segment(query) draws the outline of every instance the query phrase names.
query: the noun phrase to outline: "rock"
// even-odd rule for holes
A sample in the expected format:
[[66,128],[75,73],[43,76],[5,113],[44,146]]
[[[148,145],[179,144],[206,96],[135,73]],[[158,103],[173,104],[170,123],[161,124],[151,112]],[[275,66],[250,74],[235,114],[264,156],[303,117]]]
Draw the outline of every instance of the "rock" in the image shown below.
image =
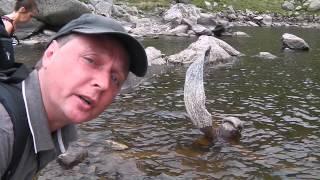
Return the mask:
[[293,34],[285,33],[284,35],[283,33],[281,40],[283,44],[283,49],[285,48],[289,48],[295,50],[309,50],[309,45],[302,39],[301,38],[294,35]]
[[122,18],[124,17],[128,18],[130,15],[129,14],[125,9],[118,5],[113,5],[112,8],[112,16],[115,17]]
[[236,12],[233,7],[234,6],[230,5],[226,8],[227,13],[231,14],[235,14]]
[[69,1],[61,0],[48,0],[44,1],[40,0],[37,0],[38,10],[39,8],[39,14],[35,17],[38,19],[52,26],[62,26],[72,20],[79,17],[80,16],[85,13],[91,13],[91,12],[87,5],[84,4],[77,0],[67,0]]
[[188,25],[183,24],[181,25],[180,25],[175,28],[170,30],[169,32],[173,34],[187,33],[186,32],[188,31],[189,27]]
[[161,65],[166,64],[166,62],[163,58],[164,54],[161,53],[161,51],[153,47],[148,47],[145,49],[148,59],[148,65],[150,66],[154,64]]
[[165,22],[170,22],[177,25],[181,24],[182,19],[184,18],[189,19],[196,22],[192,24],[196,24],[197,20],[200,16],[200,9],[198,8],[194,5],[190,4],[185,4],[179,3],[171,6],[170,9],[165,12],[164,13],[163,18]]
[[106,140],[105,142],[107,146],[111,148],[113,150],[117,151],[124,150],[128,149],[128,146],[125,145],[111,140]]
[[295,9],[294,4],[288,1],[284,1],[284,3],[282,5],[282,9],[288,11],[293,11]]
[[217,17],[211,14],[205,13],[201,13],[199,18],[197,20],[197,24],[206,25],[216,25],[216,21],[215,20],[216,18]]
[[270,60],[278,58],[278,57],[268,52],[260,52],[260,53],[254,56],[255,57],[257,57],[263,59],[270,59]]
[[52,36],[56,34],[56,33],[57,32],[46,29],[44,29],[43,32],[44,35],[48,36]]
[[78,147],[71,147],[69,148],[68,148],[67,152],[58,156],[57,161],[60,165],[68,169],[71,168],[76,165],[80,163],[86,158],[88,157],[88,152],[86,149]]
[[191,19],[183,18],[181,22],[181,24],[184,24],[189,26],[190,27],[195,26],[193,25],[197,25],[197,20]]
[[37,40],[20,40],[20,43],[24,45],[31,45],[40,44],[41,42]]
[[259,25],[251,21],[246,22],[248,23],[248,25],[256,27],[260,26]]
[[237,20],[237,16],[234,14],[229,14],[228,13],[227,18],[229,21],[233,21]]
[[320,1],[318,0],[310,0],[310,5],[309,3],[308,11],[319,11],[320,9]]
[[263,19],[263,17],[261,16],[257,16],[253,18],[256,22],[262,21]]
[[14,7],[16,0],[0,0],[0,5],[1,3],[0,10],[0,15],[3,15],[11,13],[14,9]]
[[212,33],[209,29],[201,25],[198,24],[193,26],[192,27],[191,29],[198,35],[211,35]]
[[239,52],[225,42],[221,40],[211,36],[206,36],[204,35],[199,37],[199,39],[195,42],[189,45],[189,47],[177,54],[172,55],[167,58],[168,62],[181,64],[186,63],[192,63],[198,56],[202,56],[205,50],[207,50],[210,45],[211,47],[210,55],[209,59],[209,62],[213,62],[218,63],[224,60],[228,60],[232,58],[232,56],[239,56],[241,52]]
[[106,17],[110,17],[112,13],[113,1],[114,0],[107,0],[109,1],[101,0],[90,0],[90,4],[93,5],[94,9],[94,11],[96,14],[100,14],[106,16]]
[[206,9],[212,10],[213,7],[212,6],[211,2],[207,1],[204,1],[204,2]]
[[[241,54],[240,52],[235,49],[227,43],[224,41],[220,39],[216,38],[214,38],[215,41],[218,45],[220,47],[225,51],[231,56],[240,56]],[[213,50],[212,48],[211,50]]]
[[40,31],[45,25],[45,24],[33,18],[28,23],[20,24],[17,25],[16,32],[15,31],[16,36],[20,39],[24,39],[29,37],[34,34]]
[[133,179],[145,179],[142,177],[146,175],[138,169],[136,163],[134,159],[124,159],[118,155],[113,153],[112,154],[108,154],[101,158],[99,158],[99,160],[103,161],[99,163],[96,168],[96,175],[99,177],[103,177],[107,179],[128,179],[126,180]]
[[262,23],[267,26],[270,27],[272,25],[272,21],[273,21],[271,16],[268,15],[264,15],[263,18]]
[[232,36],[239,37],[250,37],[247,33],[238,31],[236,32],[234,32],[233,31]]

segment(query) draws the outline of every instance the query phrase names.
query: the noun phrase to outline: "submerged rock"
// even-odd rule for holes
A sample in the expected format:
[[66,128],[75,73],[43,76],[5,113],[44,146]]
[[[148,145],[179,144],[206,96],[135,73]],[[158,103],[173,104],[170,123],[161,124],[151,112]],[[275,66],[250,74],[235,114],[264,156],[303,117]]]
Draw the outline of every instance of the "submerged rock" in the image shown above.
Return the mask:
[[236,32],[234,32],[233,31],[232,36],[239,37],[250,37],[247,33],[238,31]]
[[121,151],[119,150],[124,150],[128,149],[128,146],[111,140],[107,140],[105,141],[107,146],[111,148],[112,150]]
[[260,52],[260,53],[254,56],[255,57],[257,57],[263,59],[274,59],[278,58],[278,57],[268,52]]

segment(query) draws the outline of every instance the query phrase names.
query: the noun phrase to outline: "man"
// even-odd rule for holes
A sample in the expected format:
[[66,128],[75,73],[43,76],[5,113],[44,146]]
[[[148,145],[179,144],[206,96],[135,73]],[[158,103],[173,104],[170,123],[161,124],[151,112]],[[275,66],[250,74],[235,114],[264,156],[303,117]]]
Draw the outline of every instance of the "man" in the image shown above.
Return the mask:
[[[31,134],[27,139],[24,151],[15,172],[10,175],[9,179],[31,179],[41,169],[58,155],[65,152],[69,142],[75,140],[75,131],[74,124],[82,123],[93,119],[103,112],[105,108],[109,106],[114,98],[120,90],[130,71],[139,77],[144,76],[147,70],[147,58],[144,49],[140,43],[125,32],[124,28],[114,20],[101,16],[90,14],[85,14],[67,24],[52,38],[36,68],[21,84],[23,97],[28,124]],[[10,117],[4,106],[0,106],[0,175],[3,176],[11,160],[14,140],[13,133],[13,128]]]

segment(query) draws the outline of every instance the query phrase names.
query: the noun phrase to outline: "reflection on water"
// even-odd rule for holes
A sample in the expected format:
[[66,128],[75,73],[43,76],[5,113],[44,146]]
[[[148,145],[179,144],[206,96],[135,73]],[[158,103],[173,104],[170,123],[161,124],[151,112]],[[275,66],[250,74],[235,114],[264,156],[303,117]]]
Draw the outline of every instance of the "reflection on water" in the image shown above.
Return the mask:
[[[242,28],[241,30],[247,32],[252,38],[234,38],[228,37],[224,39],[240,51],[246,55],[234,64],[221,67],[206,67],[205,72],[205,85],[207,100],[207,109],[215,118],[216,123],[220,123],[222,117],[230,115],[238,117],[246,123],[240,143],[236,144],[231,144],[220,142],[210,146],[196,146],[195,142],[202,137],[201,132],[193,126],[189,120],[184,107],[183,96],[183,89],[186,67],[178,67],[166,74],[141,85],[137,91],[118,96],[114,104],[97,120],[81,125],[82,134],[94,134],[93,142],[105,139],[112,139],[127,145],[131,148],[122,153],[122,157],[135,159],[141,171],[145,172],[150,178],[163,174],[176,178],[185,179],[296,179],[319,179],[320,168],[320,43],[318,39],[317,30],[309,29],[300,30],[296,29],[264,29]],[[302,52],[286,53],[280,51],[281,44],[280,37],[285,32],[291,32],[305,39],[311,47],[310,52]],[[144,40],[147,45],[161,46],[165,54],[171,54],[179,41],[179,47],[185,47],[191,42],[174,39]],[[264,60],[251,57],[261,51],[267,51],[279,56],[274,60]]]

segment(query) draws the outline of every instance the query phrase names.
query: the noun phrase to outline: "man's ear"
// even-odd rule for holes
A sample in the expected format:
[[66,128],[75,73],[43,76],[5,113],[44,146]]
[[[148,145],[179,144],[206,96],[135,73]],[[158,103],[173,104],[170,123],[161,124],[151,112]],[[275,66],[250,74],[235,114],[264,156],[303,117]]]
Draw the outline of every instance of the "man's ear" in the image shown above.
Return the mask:
[[53,58],[55,54],[59,49],[59,45],[57,41],[55,40],[53,40],[46,49],[42,58],[42,66],[44,67],[51,63],[53,60]]
[[18,11],[20,13],[26,13],[27,11],[28,10],[24,7],[20,7]]

